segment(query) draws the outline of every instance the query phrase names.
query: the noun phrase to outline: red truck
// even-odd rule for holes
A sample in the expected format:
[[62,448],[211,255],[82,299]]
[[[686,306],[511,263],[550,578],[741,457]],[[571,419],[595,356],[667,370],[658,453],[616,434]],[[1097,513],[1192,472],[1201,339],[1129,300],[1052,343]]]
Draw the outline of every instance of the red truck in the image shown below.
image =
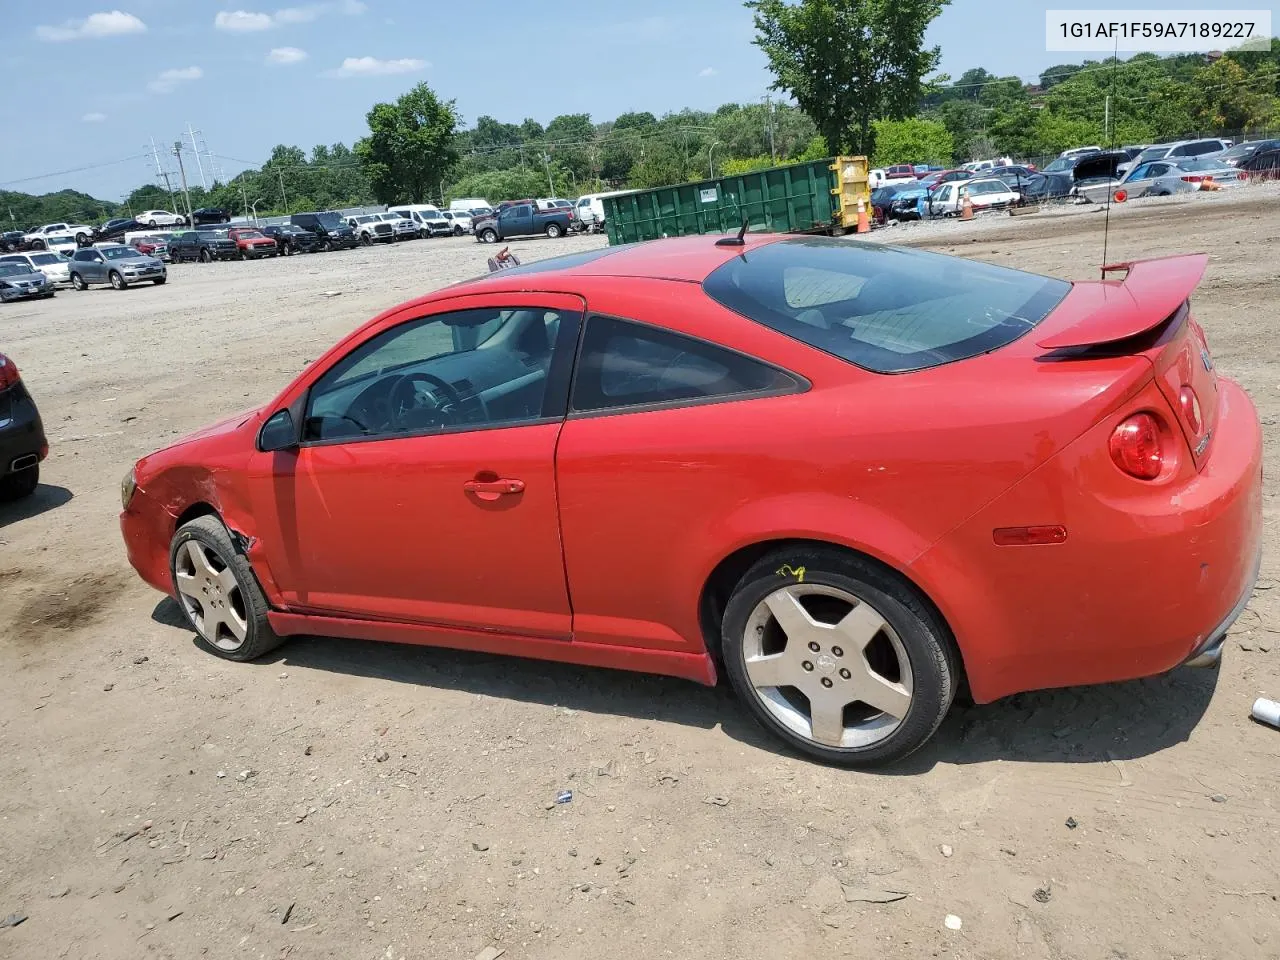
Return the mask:
[[239,258],[243,260],[269,256],[273,257],[278,255],[278,248],[276,242],[255,228],[238,227],[227,230],[227,237],[236,242],[239,252]]

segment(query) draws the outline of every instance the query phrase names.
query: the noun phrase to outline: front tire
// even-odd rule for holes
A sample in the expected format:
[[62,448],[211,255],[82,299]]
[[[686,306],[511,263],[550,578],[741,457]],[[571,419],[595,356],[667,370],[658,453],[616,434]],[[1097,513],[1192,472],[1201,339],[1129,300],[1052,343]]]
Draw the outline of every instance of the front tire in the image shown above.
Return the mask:
[[491,229],[486,229],[481,232],[480,237],[481,241],[488,244],[496,243],[498,239],[496,232]]
[[208,263],[212,261],[212,255],[208,249],[202,249],[199,254],[199,260],[203,263]]
[[283,641],[271,628],[267,618],[268,604],[247,559],[233,542],[225,526],[214,516],[201,516],[179,528],[171,542],[170,570],[175,594],[202,647],[222,658],[241,662],[256,659],[279,645]]
[[735,691],[762,726],[798,751],[826,763],[846,767],[872,767],[901,760],[924,744],[936,731],[954,699],[959,668],[947,630],[913,586],[869,560],[833,550],[798,548],[767,555],[744,575],[727,603],[722,625],[722,649],[727,673]]
[[127,284],[122,275],[116,271],[111,271],[108,278],[112,288],[119,291],[127,288]]
[[322,252],[328,253],[333,251],[333,243],[329,240],[325,240],[322,245]]
[[86,282],[80,274],[73,272],[70,277],[72,287],[77,291],[82,291],[86,290],[88,286]]
[[167,277],[160,277],[153,280],[154,286],[164,285],[167,281]]
[[0,479],[0,502],[9,502],[27,497],[34,493],[39,484],[39,464],[23,470],[9,474]]

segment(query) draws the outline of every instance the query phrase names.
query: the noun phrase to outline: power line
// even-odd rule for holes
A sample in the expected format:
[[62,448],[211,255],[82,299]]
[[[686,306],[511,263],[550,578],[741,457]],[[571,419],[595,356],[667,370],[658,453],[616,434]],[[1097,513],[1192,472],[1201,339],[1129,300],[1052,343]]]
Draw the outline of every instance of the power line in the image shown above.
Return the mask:
[[145,155],[136,154],[124,158],[80,167],[57,171],[9,181],[0,182],[0,186],[9,186],[32,182],[70,174],[84,172],[121,164],[135,162],[140,159],[146,159]]

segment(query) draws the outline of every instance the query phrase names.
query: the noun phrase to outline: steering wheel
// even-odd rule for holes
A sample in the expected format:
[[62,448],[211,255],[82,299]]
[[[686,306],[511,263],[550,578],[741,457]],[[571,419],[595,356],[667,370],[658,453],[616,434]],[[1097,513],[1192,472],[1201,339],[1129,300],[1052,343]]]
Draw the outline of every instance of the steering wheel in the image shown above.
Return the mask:
[[442,426],[452,423],[462,404],[462,399],[454,387],[439,377],[425,372],[412,372],[404,375],[394,382],[388,393],[390,423],[397,428],[406,426],[406,419],[414,412],[427,410],[420,402],[420,394],[415,388],[416,384],[423,383],[427,385],[432,404],[429,410]]

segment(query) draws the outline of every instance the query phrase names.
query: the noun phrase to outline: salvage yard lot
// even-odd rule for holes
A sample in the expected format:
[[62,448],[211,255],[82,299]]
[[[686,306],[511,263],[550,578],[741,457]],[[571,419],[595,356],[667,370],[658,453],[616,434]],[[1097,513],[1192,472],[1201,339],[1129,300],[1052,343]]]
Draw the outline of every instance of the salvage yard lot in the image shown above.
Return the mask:
[[[175,608],[132,575],[117,532],[118,480],[136,458],[208,422],[264,402],[354,325],[410,297],[483,272],[493,249],[462,238],[250,263],[173,266],[166,287],[59,294],[55,300],[0,308],[0,340],[39,402],[53,449],[36,498],[0,511],[0,756],[0,915],[27,914],[24,924],[0,932],[0,957],[198,957],[471,958],[491,943],[515,958],[834,956],[1021,958],[1280,957],[1280,814],[1274,788],[1280,734],[1246,719],[1256,695],[1280,696],[1280,608],[1276,596],[1276,418],[1280,410],[1280,279],[1274,269],[1280,210],[1251,191],[1113,210],[1108,260],[1207,250],[1211,265],[1194,303],[1221,373],[1241,380],[1257,402],[1266,435],[1263,581],[1233,634],[1220,672],[1184,670],[1140,683],[1022,695],[987,707],[955,709],[936,738],[905,764],[878,775],[829,770],[784,754],[726,694],[680,681],[447,651],[331,640],[293,640],[261,663],[237,666],[198,651]],[[884,231],[877,236],[1070,278],[1094,277],[1102,255],[1102,214],[1089,210]],[[600,246],[599,236],[511,244],[525,261]],[[908,895],[885,905],[857,901],[887,890]]]

